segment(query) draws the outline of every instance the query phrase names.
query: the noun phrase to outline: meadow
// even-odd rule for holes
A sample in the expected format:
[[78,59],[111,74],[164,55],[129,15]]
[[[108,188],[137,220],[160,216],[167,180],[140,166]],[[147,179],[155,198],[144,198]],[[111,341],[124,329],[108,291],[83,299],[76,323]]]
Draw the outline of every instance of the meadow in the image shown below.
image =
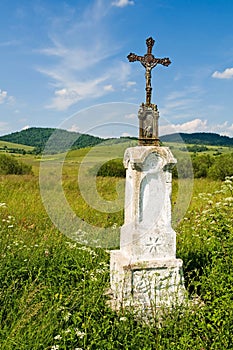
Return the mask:
[[[109,252],[111,246],[82,244],[64,235],[53,223],[47,213],[42,202],[39,184],[39,172],[40,158],[29,155],[19,155],[18,159],[32,165],[34,175],[0,175],[0,242],[1,246],[0,293],[0,329],[1,349],[6,350],[90,350],[115,349],[130,350],[148,350],[187,349],[206,350],[233,349],[233,271],[233,222],[232,218],[233,196],[233,177],[229,177],[224,181],[216,181],[209,179],[194,179],[192,183],[193,188],[187,210],[174,223],[177,234],[177,257],[183,259],[185,281],[189,302],[182,306],[156,314],[148,325],[136,317],[131,310],[121,310],[118,314],[109,308],[107,291],[109,287]],[[90,150],[71,151],[66,157],[62,155],[54,155],[43,159],[44,163],[49,160],[53,165],[62,164],[62,184],[66,198],[74,212],[80,217],[94,227],[109,228],[118,240],[120,227],[123,223],[122,197],[118,202],[120,210],[116,212],[103,212],[94,208],[83,199],[78,183],[78,171],[83,158]],[[100,197],[107,201],[115,200],[124,193],[123,180],[118,178],[98,177],[96,187]],[[179,192],[182,185],[186,186],[187,179],[173,180],[173,192],[172,201],[174,213]],[[95,157],[90,154],[86,171],[93,167]],[[114,155],[120,157],[122,150],[121,146]],[[90,178],[86,178],[86,186],[90,185]]]

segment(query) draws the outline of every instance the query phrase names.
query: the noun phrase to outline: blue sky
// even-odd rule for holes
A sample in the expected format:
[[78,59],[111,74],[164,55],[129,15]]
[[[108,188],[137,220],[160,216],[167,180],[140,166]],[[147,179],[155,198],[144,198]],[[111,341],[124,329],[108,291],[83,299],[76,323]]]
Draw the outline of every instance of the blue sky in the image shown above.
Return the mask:
[[[144,69],[139,62],[129,63],[126,56],[131,52],[144,56],[146,50],[145,38],[152,36],[155,40],[153,54],[157,57],[169,57],[172,63],[169,67],[157,66],[152,72],[152,102],[158,105],[161,120],[160,133],[165,134],[177,131],[182,132],[215,132],[233,137],[233,29],[232,25],[233,9],[233,0],[71,0],[67,1],[23,0],[0,0],[0,21],[1,25],[0,46],[1,55],[0,74],[0,135],[24,129],[31,126],[46,127],[64,127],[68,129],[91,133],[91,126],[97,126],[92,134],[98,134],[99,125],[108,122],[116,137],[125,134],[135,134],[137,123],[137,110],[140,104],[145,101],[145,84]],[[103,103],[110,118],[103,114],[100,107]],[[99,136],[112,136],[113,132],[105,131]],[[135,126],[131,131],[123,123]],[[122,123],[122,127],[116,128],[117,124]]]

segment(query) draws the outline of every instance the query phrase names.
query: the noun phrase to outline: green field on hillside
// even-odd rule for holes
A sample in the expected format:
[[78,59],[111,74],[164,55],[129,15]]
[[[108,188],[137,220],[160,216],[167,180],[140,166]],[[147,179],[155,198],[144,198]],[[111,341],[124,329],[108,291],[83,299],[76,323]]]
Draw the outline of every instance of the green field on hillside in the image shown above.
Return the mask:
[[1,141],[0,139],[0,152],[2,151],[6,151],[12,149],[24,149],[26,151],[32,151],[34,147],[20,144],[12,143],[13,142]]
[[[172,200],[174,227],[177,233],[177,257],[183,259],[185,282],[188,293],[189,303],[180,308],[165,311],[161,318],[156,312],[151,324],[145,324],[133,316],[132,310],[124,310],[117,313],[108,307],[106,291],[109,287],[109,249],[119,246],[119,228],[123,224],[124,180],[119,178],[99,177],[88,171],[108,158],[122,156],[125,147],[119,146],[114,150],[110,148],[84,149],[63,154],[47,156],[41,159],[31,155],[19,155],[15,157],[33,166],[34,175],[10,175],[0,176],[0,231],[1,235],[0,300],[0,328],[1,350],[45,350],[106,349],[159,350],[176,349],[183,350],[232,349],[233,335],[233,274],[233,231],[232,209],[233,203],[233,178],[228,178],[225,182],[206,179],[184,179],[174,180]],[[70,232],[62,233],[51,220],[42,202],[39,180],[40,165],[44,176],[40,179],[48,196],[47,200],[50,206],[57,202],[57,215],[52,216],[59,221],[66,211],[65,202],[59,201],[61,189],[74,217],[65,216],[66,227],[70,228]],[[73,227],[72,219],[76,217],[80,219],[81,225],[73,240],[71,235]],[[85,224],[92,225],[91,233],[89,237],[84,230]],[[104,228],[107,235],[99,237],[98,232]],[[93,193],[100,197],[96,202]],[[103,204],[98,208],[98,201]],[[190,197],[182,197],[188,193]]]

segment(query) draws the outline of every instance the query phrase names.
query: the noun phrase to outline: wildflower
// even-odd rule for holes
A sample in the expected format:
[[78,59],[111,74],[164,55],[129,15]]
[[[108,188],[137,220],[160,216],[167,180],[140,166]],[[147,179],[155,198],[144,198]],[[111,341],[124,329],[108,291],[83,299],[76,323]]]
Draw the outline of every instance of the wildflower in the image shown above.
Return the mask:
[[78,328],[76,328],[74,329],[77,336],[81,339],[85,336],[85,333],[80,331]]
[[123,316],[124,317],[120,317],[120,321],[127,321],[127,318]]
[[60,336],[59,334],[55,336],[54,339],[57,340],[61,340],[62,339],[61,334]]
[[59,350],[59,345],[53,345],[51,348],[51,350]]
[[5,208],[6,208],[6,203],[0,203],[0,207]]
[[233,201],[233,197],[228,197],[224,199],[226,200],[224,201],[228,202],[232,202]]
[[94,272],[91,272],[90,275],[92,281],[97,281],[97,278],[94,274]]
[[206,214],[210,212],[210,209],[205,209],[207,210],[203,210],[202,213],[202,214]]
[[46,257],[49,256],[49,250],[47,249],[45,249],[44,253]]
[[63,332],[66,334],[70,333],[71,332],[70,328],[68,328]]
[[68,312],[64,315],[63,319],[66,321],[68,321],[70,317],[72,314],[69,312]]
[[74,249],[75,248],[77,244],[75,243],[71,244],[73,243],[67,241],[66,244],[68,245],[70,249]]

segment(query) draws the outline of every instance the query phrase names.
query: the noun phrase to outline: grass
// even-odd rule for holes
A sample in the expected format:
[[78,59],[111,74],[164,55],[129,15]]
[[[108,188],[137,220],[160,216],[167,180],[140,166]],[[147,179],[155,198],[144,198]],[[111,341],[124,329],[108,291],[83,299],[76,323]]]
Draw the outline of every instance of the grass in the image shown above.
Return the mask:
[[8,149],[6,148],[11,149],[22,149],[26,151],[32,151],[34,147],[29,146],[20,144],[12,143],[13,142],[1,141],[0,139],[0,151],[4,151],[1,149]]
[[[191,202],[186,213],[177,224],[177,256],[184,261],[185,281],[191,303],[187,307],[171,310],[163,315],[163,327],[155,316],[152,324],[143,324],[134,318],[129,309],[117,314],[108,307],[105,292],[109,285],[109,250],[99,247],[94,247],[78,244],[64,235],[56,228],[46,212],[41,199],[38,181],[39,163],[37,159],[25,155],[24,159],[33,164],[34,176],[0,176],[0,244],[1,248],[0,291],[0,329],[1,349],[6,350],[50,350],[101,349],[185,350],[189,349],[206,350],[232,349],[233,335],[233,277],[232,273],[233,235],[232,209],[233,199],[233,179],[229,179],[224,183],[202,179],[195,180]],[[74,212],[92,225],[98,227],[109,227],[113,230],[123,224],[123,209],[115,213],[102,212],[92,207],[92,203],[86,204],[81,195],[77,176],[80,163],[88,150],[82,150],[82,154],[74,150],[66,157],[62,180],[65,195]],[[118,196],[117,185],[119,179],[105,178],[97,178],[97,187],[99,195],[106,201],[116,200]],[[173,206],[175,211],[179,185],[178,181],[174,181]],[[54,165],[62,161],[62,155],[53,156]],[[90,157],[87,163],[93,165],[96,159]],[[90,184],[90,177],[84,185]],[[80,157],[76,164],[76,156]]]

